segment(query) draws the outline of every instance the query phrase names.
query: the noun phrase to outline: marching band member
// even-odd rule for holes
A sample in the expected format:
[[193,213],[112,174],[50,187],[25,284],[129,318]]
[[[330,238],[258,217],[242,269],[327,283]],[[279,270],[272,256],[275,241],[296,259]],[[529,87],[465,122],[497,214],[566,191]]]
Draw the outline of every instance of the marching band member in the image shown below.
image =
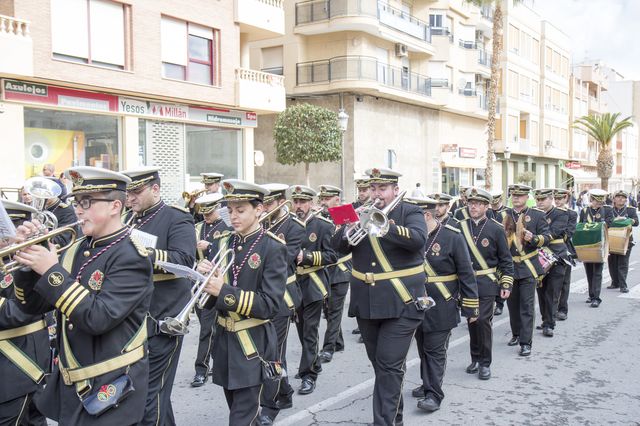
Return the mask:
[[[146,340],[147,334],[146,318],[153,290],[151,262],[146,249],[121,221],[121,211],[124,205],[126,185],[131,182],[127,176],[109,170],[91,167],[75,167],[67,170],[66,175],[73,181],[73,206],[79,219],[83,220],[82,230],[86,238],[78,240],[66,251],[59,261],[53,246],[48,249],[40,245],[33,245],[14,256],[19,263],[30,268],[29,272],[20,271],[14,274],[16,293],[21,302],[18,306],[26,312],[37,314],[56,309],[58,329],[58,362],[42,394],[36,396],[36,405],[43,414],[63,425],[95,425],[136,424],[143,418],[149,369]],[[37,229],[33,223],[26,222],[16,230],[25,239]]]
[[[213,382],[223,387],[229,410],[229,425],[252,426],[258,415],[261,391],[266,380],[279,381],[282,369],[278,362],[276,329],[271,321],[277,314],[283,301],[287,275],[287,250],[284,242],[261,226],[259,219],[264,211],[263,198],[269,191],[261,186],[239,180],[230,179],[222,182],[227,194],[224,196],[234,230],[232,234],[218,237],[213,248],[214,252],[230,250],[234,253],[233,261],[223,256],[223,262],[232,262],[231,265],[223,264],[221,268],[231,266],[225,275],[214,272],[209,280],[205,291],[212,296],[207,302],[205,309],[215,308],[218,312],[218,329],[215,335],[213,365]],[[213,265],[205,259],[197,266],[200,273],[210,273]]]
[[449,225],[454,227],[458,227],[459,221],[453,217],[453,214],[449,211],[450,204],[453,198],[451,195],[443,193],[435,193],[427,195],[429,196],[427,197],[437,201],[435,209],[435,217],[438,221],[444,225]]
[[[270,192],[264,198],[263,204],[266,212],[270,213],[276,209],[280,209],[276,215],[263,224],[266,230],[272,233],[285,242],[287,253],[286,259],[287,265],[287,273],[286,288],[284,292],[284,303],[282,303],[278,312],[272,320],[277,336],[277,359],[281,364],[284,370],[287,371],[286,351],[290,323],[295,319],[296,310],[302,305],[302,295],[301,290],[296,280],[297,257],[301,249],[302,240],[306,237],[305,226],[291,211],[282,207],[286,202],[286,192],[290,186],[283,184],[273,183],[261,185]],[[281,409],[292,408],[292,398],[294,391],[289,382],[288,376],[284,376],[277,380],[266,380],[261,397],[261,411],[257,422],[259,426],[271,426]]]
[[[554,192],[554,201],[557,208],[562,208],[566,210],[568,215],[568,220],[563,237],[570,255],[570,264],[575,265],[574,260],[577,256],[575,249],[572,242],[572,237],[576,229],[578,214],[572,209],[568,207],[568,203],[570,195],[570,191],[565,189],[556,189]],[[572,267],[567,266],[563,280],[562,288],[560,293],[556,318],[559,320],[566,320],[568,313],[568,301],[570,289]]]
[[298,321],[296,324],[299,338],[302,344],[302,351],[298,374],[302,381],[298,393],[302,395],[310,394],[314,391],[318,374],[322,369],[318,357],[319,347],[319,327],[323,305],[329,296],[330,289],[328,275],[325,267],[336,262],[337,256],[330,244],[330,238],[334,230],[334,224],[319,215],[319,210],[315,212],[311,209],[313,197],[316,196],[316,191],[306,186],[297,185],[290,188],[294,209],[299,219],[305,223],[306,231],[297,260],[298,265],[297,278],[302,291],[302,303],[297,312]]
[[[193,216],[196,223],[204,220],[202,213],[200,213],[196,201],[199,197],[198,195],[213,194],[220,192],[220,184],[223,174],[210,172],[212,173],[201,173],[201,182],[204,186],[204,190],[195,191],[188,195],[186,207]],[[187,197],[187,192],[183,196]]]
[[[629,267],[629,262],[630,254],[634,245],[633,236],[631,235],[626,255],[622,255],[613,253],[609,253],[608,261],[609,273],[611,277],[611,285],[606,288],[613,289],[619,288],[621,293],[628,293],[627,278]],[[632,227],[637,227],[639,223],[638,219],[637,208],[627,205],[629,194],[623,190],[619,190],[614,193],[613,204],[613,220],[629,219],[633,219]]]
[[[491,202],[491,214],[489,215],[502,225],[507,213],[507,207],[503,203],[503,191],[499,190],[491,192],[492,199]],[[503,312],[505,300],[499,294],[496,295],[494,314],[496,316],[501,315]]]
[[372,189],[372,198],[377,199],[375,207],[382,209],[394,202],[396,206],[388,212],[388,232],[380,237],[369,235],[353,247],[347,239],[346,229],[353,230],[353,225],[343,226],[332,236],[332,245],[341,252],[351,252],[353,264],[349,316],[356,317],[375,376],[373,395],[373,422],[377,425],[401,424],[403,420],[402,386],[404,377],[404,364],[413,335],[421,323],[427,306],[425,302],[425,275],[423,263],[427,232],[423,214],[419,207],[405,202],[399,202],[398,171],[374,168],[367,171]]
[[368,176],[366,176],[359,179],[356,179],[355,183],[357,190],[357,200],[352,203],[355,209],[370,201],[370,188]]
[[183,336],[168,335],[160,332],[159,323],[166,317],[175,317],[183,306],[189,301],[191,293],[191,283],[185,278],[180,278],[166,273],[156,265],[158,261],[166,261],[192,267],[196,257],[196,241],[193,218],[184,208],[166,205],[160,195],[161,181],[159,175],[159,168],[148,167],[122,172],[131,178],[132,182],[127,186],[127,199],[131,205],[132,212],[128,218],[135,236],[145,240],[145,244],[151,248],[149,256],[154,266],[154,286],[150,310],[149,361],[149,383],[145,414],[142,425],[162,425],[175,424],[170,398],[182,344]]

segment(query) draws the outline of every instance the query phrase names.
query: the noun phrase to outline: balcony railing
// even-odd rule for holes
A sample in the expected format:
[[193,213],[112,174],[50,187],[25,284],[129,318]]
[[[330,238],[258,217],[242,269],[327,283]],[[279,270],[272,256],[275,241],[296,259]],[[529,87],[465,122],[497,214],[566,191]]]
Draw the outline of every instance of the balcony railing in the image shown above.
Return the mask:
[[296,3],[295,20],[296,25],[308,24],[345,16],[365,16],[377,19],[379,23],[426,42],[431,42],[431,34],[427,23],[397,8],[391,6],[382,1],[342,0],[311,0],[303,2]]
[[474,88],[460,88],[458,91],[459,94],[468,97],[473,97],[478,95],[478,93],[476,89]]
[[430,31],[432,36],[446,36],[448,37],[450,42],[453,43],[454,39],[454,35],[453,34],[448,27],[430,27]]
[[262,72],[271,74],[283,76],[283,67],[281,66],[279,67],[273,67],[261,69]]
[[450,88],[449,81],[448,79],[444,78],[431,78],[431,88]]
[[478,63],[483,66],[490,67],[492,58],[491,54],[487,52],[484,50],[479,50],[478,53]]
[[29,37],[30,31],[29,22],[12,17],[0,15],[0,34],[5,33],[12,35],[18,36]]
[[385,86],[425,96],[431,96],[431,79],[425,76],[411,72],[404,68],[396,67],[380,62],[376,58],[364,56],[342,56],[325,60],[297,63],[296,77],[297,85],[325,83],[342,80],[350,80],[373,81]]
[[461,48],[468,49],[477,49],[478,47],[477,42],[468,40],[459,39],[459,45]]
[[490,21],[493,21],[494,15],[494,11],[492,10],[494,9],[489,6],[482,6],[480,10],[481,14],[482,17]]

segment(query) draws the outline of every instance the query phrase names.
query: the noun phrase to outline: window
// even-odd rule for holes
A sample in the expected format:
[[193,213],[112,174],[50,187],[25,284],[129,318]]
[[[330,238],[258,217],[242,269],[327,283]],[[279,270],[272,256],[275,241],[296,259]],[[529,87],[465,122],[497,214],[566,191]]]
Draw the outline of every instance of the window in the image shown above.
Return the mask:
[[568,58],[564,56],[562,56],[561,59],[561,74],[563,77],[567,77],[568,75],[568,67],[569,69],[568,62]]
[[565,149],[567,148],[567,136],[568,134],[567,129],[560,129],[560,149],[564,150]]
[[553,52],[551,48],[550,47],[546,47],[545,52],[545,67],[549,69],[551,69],[552,65],[552,58]]
[[531,102],[531,90],[530,83],[531,81],[529,77],[520,74],[519,85],[520,98],[526,101]]
[[508,127],[507,132],[510,136],[508,142],[513,141],[517,143],[518,142],[519,126],[519,118],[518,116],[508,115],[508,119],[507,126]]
[[515,98],[519,98],[518,83],[519,77],[518,73],[515,72],[511,70],[509,70],[508,83],[508,96],[511,97]]
[[530,146],[535,147],[539,146],[539,123],[536,121],[531,121],[531,129]]
[[161,42],[163,77],[182,80],[208,85],[215,85],[218,81],[218,31],[213,29],[167,17],[162,17],[161,26]]
[[441,14],[430,14],[429,19],[429,23],[430,27],[442,28],[443,26],[443,15]]
[[242,178],[242,130],[202,126],[186,125],[186,145],[187,173],[194,178],[199,178],[200,173],[207,172],[214,170],[223,174],[227,177]]
[[509,25],[509,34],[508,32],[509,40],[509,50],[515,53],[519,53],[519,42],[520,44],[519,35],[519,31],[515,26],[511,25]]
[[531,90],[532,96],[532,103],[535,105],[539,105],[539,82],[535,80],[532,80],[531,82],[532,92]]
[[561,68],[560,59],[560,55],[557,51],[553,51],[552,71],[557,74],[560,75],[560,66]]
[[539,59],[540,53],[539,42],[537,39],[533,38],[532,45],[531,59],[533,63],[538,64],[539,64]]
[[283,46],[278,46],[274,47],[262,48],[262,66],[261,70],[264,72],[280,75],[283,75]]
[[130,6],[107,0],[51,0],[51,20],[53,57],[83,63],[119,69],[124,69],[128,67],[128,49],[125,42],[128,38],[126,34],[130,15]]

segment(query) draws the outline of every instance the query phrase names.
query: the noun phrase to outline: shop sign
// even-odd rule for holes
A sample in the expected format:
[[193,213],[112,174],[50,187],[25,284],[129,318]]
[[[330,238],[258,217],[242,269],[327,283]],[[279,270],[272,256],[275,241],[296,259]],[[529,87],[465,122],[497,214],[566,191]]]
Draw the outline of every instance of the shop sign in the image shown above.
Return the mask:
[[167,104],[144,101],[134,99],[119,97],[118,100],[118,112],[124,113],[162,118],[189,119],[188,107],[184,105]]
[[7,79],[2,82],[4,100],[18,101],[30,103],[51,105],[91,111],[117,111],[117,97],[112,95],[58,87],[38,84]]
[[189,119],[193,121],[203,121],[203,122],[238,126],[249,127],[257,127],[257,114],[254,112],[248,112],[235,110],[216,108],[205,108],[189,107]]
[[241,123],[241,119],[237,117],[230,117],[224,116],[217,114],[207,114],[207,121],[209,122],[225,124],[238,125],[242,124]]
[[441,145],[441,152],[446,152],[450,153],[452,152],[454,153],[458,151],[458,145],[456,144],[445,144]]
[[460,158],[476,158],[477,149],[473,148],[468,148],[460,147],[459,150],[459,154],[458,154]]
[[567,161],[566,163],[565,161],[564,167],[568,169],[579,169],[582,167],[580,163],[579,162],[571,161]]
[[7,92],[27,94],[47,97],[47,86],[38,84],[31,83],[12,80],[4,80],[4,91]]

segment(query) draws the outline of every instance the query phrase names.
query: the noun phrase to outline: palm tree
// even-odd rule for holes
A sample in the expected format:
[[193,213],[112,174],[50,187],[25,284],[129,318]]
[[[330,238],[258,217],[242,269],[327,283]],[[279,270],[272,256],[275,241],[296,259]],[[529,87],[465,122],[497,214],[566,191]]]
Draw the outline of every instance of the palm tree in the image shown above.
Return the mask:
[[[501,72],[500,65],[500,60],[503,49],[503,0],[464,0],[478,7],[493,7],[492,53],[491,64],[491,73],[488,98],[487,146],[486,166],[485,175],[485,186],[488,191],[492,188],[493,180],[493,166],[496,118],[498,97],[498,84]],[[515,6],[523,0],[511,0]]]
[[601,181],[601,189],[608,191],[608,183],[609,179],[612,175],[614,161],[611,149],[611,142],[615,135],[626,128],[634,125],[631,120],[631,116],[622,120],[618,120],[620,113],[606,113],[599,116],[590,115],[581,117],[575,120],[573,127],[583,130],[597,142],[599,151],[596,163],[597,165],[597,174]]

